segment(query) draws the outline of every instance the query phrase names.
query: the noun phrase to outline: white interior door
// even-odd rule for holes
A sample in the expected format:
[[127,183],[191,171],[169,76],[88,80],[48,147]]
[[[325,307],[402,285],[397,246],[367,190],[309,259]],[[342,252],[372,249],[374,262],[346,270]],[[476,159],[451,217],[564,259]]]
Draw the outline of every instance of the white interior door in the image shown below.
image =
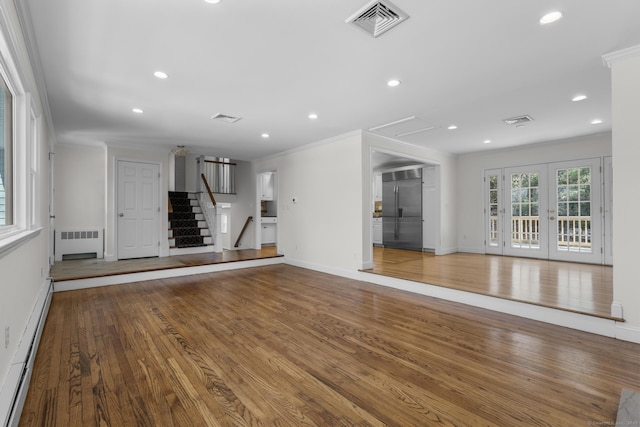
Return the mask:
[[600,158],[554,163],[549,165],[549,208],[548,212],[549,228],[549,258],[555,260],[572,261],[590,263],[602,263],[603,252],[601,194],[601,168]]
[[505,169],[504,196],[505,213],[504,218],[504,255],[524,257],[548,258],[549,251],[548,234],[549,224],[545,215],[548,209],[547,186],[547,165],[534,165]]
[[159,165],[155,164],[125,161],[118,161],[117,212],[118,259],[138,258],[158,256],[160,243],[158,238],[159,232],[160,211],[159,198]]

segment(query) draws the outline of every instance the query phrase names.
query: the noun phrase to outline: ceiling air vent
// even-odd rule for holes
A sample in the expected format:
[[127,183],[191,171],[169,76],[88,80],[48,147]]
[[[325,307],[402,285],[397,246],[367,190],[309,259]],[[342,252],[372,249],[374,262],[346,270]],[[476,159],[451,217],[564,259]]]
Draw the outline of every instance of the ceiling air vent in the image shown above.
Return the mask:
[[523,115],[521,116],[505,119],[502,121],[506,123],[506,124],[518,127],[523,126],[533,121],[533,120],[534,119],[527,115]]
[[218,113],[211,117],[211,119],[219,121],[221,121],[229,123],[234,123],[242,119],[239,117],[235,117],[219,113]]
[[409,15],[387,0],[374,0],[359,10],[345,21],[347,23],[352,23],[358,26],[375,38],[407,19],[409,18]]

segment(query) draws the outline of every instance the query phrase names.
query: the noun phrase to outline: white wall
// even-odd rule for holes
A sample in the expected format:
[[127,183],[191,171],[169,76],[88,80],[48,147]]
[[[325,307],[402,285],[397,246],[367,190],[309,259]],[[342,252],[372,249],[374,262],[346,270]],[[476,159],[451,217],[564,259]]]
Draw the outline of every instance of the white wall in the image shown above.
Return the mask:
[[640,229],[637,225],[637,214],[640,210],[640,200],[638,188],[638,162],[640,158],[640,122],[638,118],[640,114],[640,53],[634,56],[615,61],[612,65],[612,76],[613,88],[612,97],[613,137],[613,206],[614,214],[613,223],[614,287],[614,303],[621,305],[626,323],[620,327],[622,333],[626,331],[635,335],[636,341],[640,341],[640,271],[638,265],[638,242],[640,238]]
[[[254,184],[258,173],[278,170],[278,213],[277,242],[278,250],[294,263],[344,271],[354,271],[362,267],[363,209],[370,215],[370,178],[363,182],[362,172],[361,132],[355,132],[274,157],[254,162],[253,167]],[[368,189],[369,198],[363,207],[363,188]]]
[[457,246],[460,251],[484,253],[484,234],[483,211],[484,207],[483,192],[483,184],[484,170],[489,169],[548,163],[559,161],[610,156],[611,152],[611,135],[607,133],[527,146],[519,148],[500,150],[491,150],[458,156],[457,167],[458,182],[457,187],[457,200],[458,210],[455,216],[458,227],[458,239]]
[[[3,252],[0,256],[0,350],[0,390],[2,390],[13,359],[38,296],[47,284],[46,278],[49,274],[48,256],[49,240],[48,207],[49,187],[49,177],[48,152],[50,151],[51,137],[41,106],[41,100],[35,83],[13,1],[4,0],[0,2],[0,29],[2,36],[11,46],[11,50],[18,58],[8,58],[4,49],[0,52],[3,64],[10,60],[17,63],[17,72],[25,93],[30,93],[39,124],[37,134],[40,138],[38,146],[37,166],[38,174],[36,197],[34,203],[37,215],[37,224],[41,227],[39,232],[33,232],[30,239],[16,247]],[[29,121],[19,121],[14,131],[21,135],[28,135],[30,130],[17,127],[25,124]],[[5,349],[4,332],[9,326],[10,338],[8,345]],[[23,153],[29,148],[22,138],[19,152]],[[25,183],[27,172],[21,181]],[[21,188],[25,193],[30,190]],[[6,414],[0,414],[1,420]],[[31,105],[24,105],[28,110]],[[7,244],[3,241],[0,246]]]
[[105,183],[106,175],[106,147],[61,144],[57,144],[55,150],[55,166],[54,171],[55,193],[55,211],[56,217],[55,226],[57,230],[65,230],[71,228],[104,228],[105,223],[106,203],[105,195],[106,187]]

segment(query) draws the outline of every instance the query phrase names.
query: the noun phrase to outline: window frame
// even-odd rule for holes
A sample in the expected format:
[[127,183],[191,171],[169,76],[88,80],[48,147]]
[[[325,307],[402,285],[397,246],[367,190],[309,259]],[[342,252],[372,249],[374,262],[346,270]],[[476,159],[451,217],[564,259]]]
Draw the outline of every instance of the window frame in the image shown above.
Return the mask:
[[[41,181],[37,167],[40,158],[32,153],[32,146],[40,146],[40,135],[34,135],[39,140],[31,141],[31,119],[33,111],[36,129],[39,128],[40,116],[31,96],[27,90],[24,81],[28,78],[30,70],[26,70],[14,42],[15,38],[11,28],[7,23],[6,17],[0,10],[0,75],[12,96],[12,173],[12,206],[13,210],[12,225],[0,226],[0,257],[21,245],[39,234],[42,228],[37,221],[33,222],[32,218],[39,218],[39,200],[35,199],[40,192]],[[32,176],[32,166],[36,167]],[[30,185],[33,178],[34,184]]]

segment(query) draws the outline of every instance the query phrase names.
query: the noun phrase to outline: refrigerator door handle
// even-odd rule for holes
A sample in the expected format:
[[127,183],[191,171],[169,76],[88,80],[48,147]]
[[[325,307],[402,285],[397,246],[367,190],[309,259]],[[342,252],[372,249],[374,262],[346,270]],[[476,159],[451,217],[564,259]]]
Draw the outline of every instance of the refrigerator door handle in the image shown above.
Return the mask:
[[399,218],[401,210],[399,207],[399,186],[395,184],[394,189],[394,210],[396,214],[395,215],[394,234],[394,238],[397,240],[399,237]]

